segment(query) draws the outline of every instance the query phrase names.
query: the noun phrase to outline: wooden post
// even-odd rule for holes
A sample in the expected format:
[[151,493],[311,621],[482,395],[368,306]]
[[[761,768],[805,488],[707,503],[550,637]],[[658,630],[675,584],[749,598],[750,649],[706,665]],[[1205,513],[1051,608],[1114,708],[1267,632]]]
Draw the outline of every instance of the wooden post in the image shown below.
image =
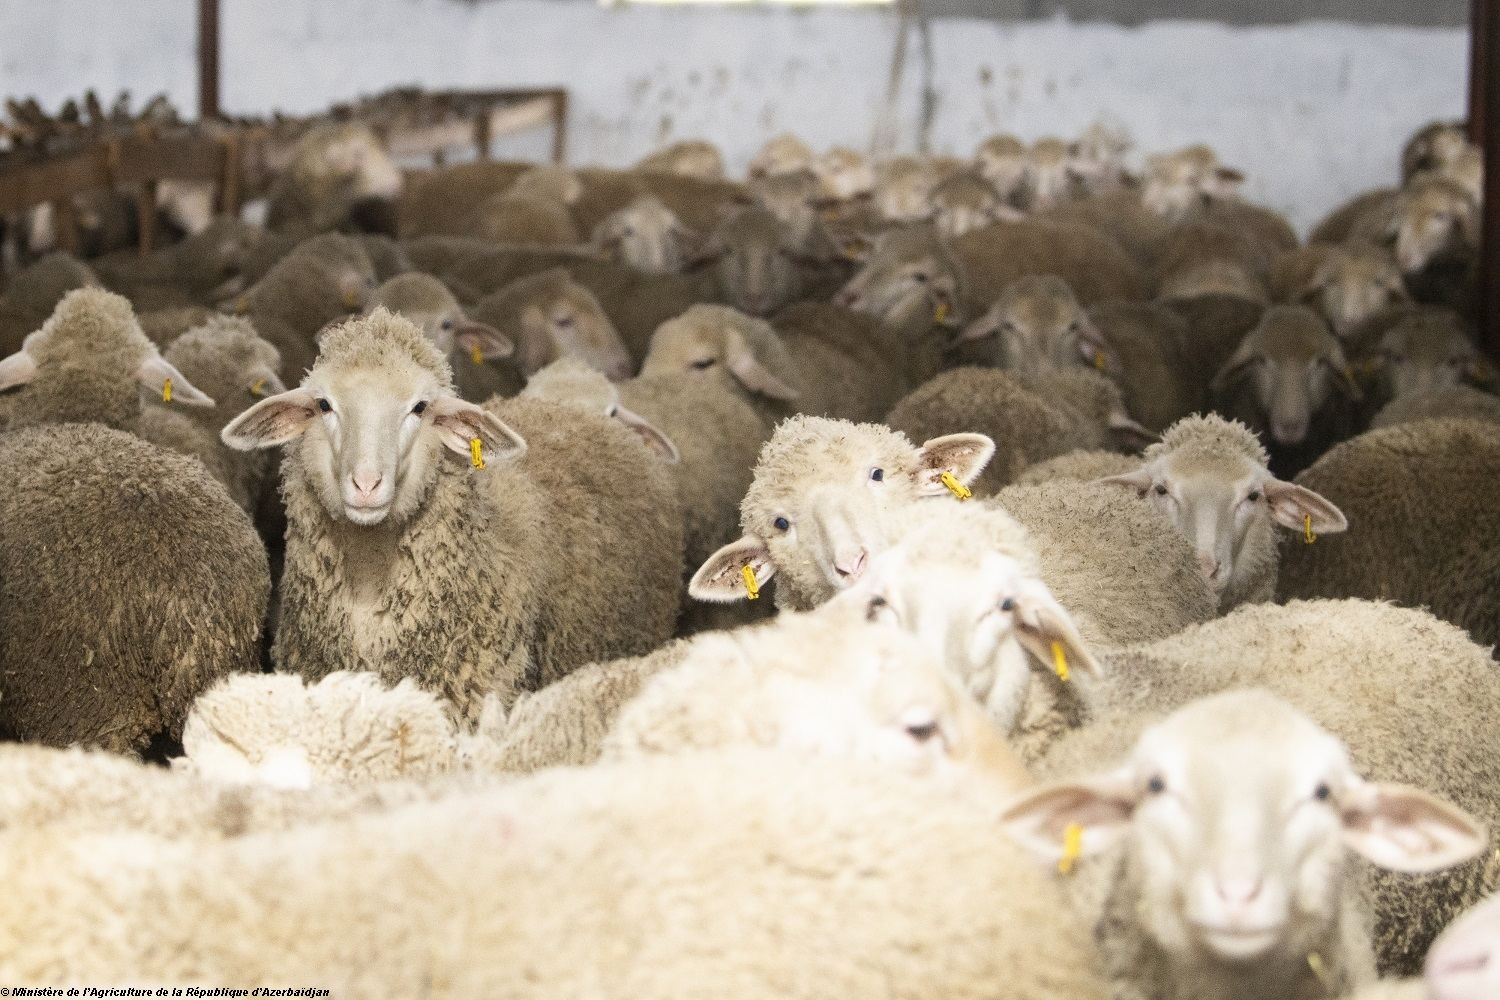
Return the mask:
[[1468,128],[1471,141],[1483,147],[1485,140],[1485,94],[1486,44],[1489,31],[1487,5],[1486,0],[1471,0],[1470,55],[1468,101]]
[[219,0],[198,0],[198,11],[199,103],[198,112],[200,120],[214,118],[220,114],[219,21],[220,7]]
[[1492,356],[1500,357],[1500,127],[1492,127],[1487,121],[1488,108],[1500,108],[1500,73],[1488,64],[1490,54],[1500,53],[1500,12],[1487,0],[1473,0],[1474,18],[1473,29],[1478,37],[1473,47],[1479,61],[1470,73],[1478,79],[1479,108],[1471,109],[1472,121],[1478,121],[1478,135],[1483,136],[1484,186],[1479,293],[1480,326],[1484,345]]
[[553,121],[554,131],[552,155],[554,163],[561,165],[565,163],[566,154],[568,107],[569,97],[567,89],[558,89],[553,96]]
[[156,247],[157,225],[157,201],[159,189],[159,182],[153,179],[145,181],[140,185],[137,202],[139,255],[143,257],[153,252]]

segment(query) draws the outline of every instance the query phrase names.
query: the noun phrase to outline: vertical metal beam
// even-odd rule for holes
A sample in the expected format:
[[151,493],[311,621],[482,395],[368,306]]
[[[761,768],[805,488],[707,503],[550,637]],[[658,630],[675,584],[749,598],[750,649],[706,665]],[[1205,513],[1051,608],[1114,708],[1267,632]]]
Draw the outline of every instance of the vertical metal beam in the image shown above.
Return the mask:
[[198,114],[200,119],[216,118],[220,112],[220,79],[219,56],[220,26],[220,0],[198,0],[198,42],[199,88]]
[[1470,0],[1470,53],[1468,99],[1468,128],[1471,141],[1483,147],[1485,140],[1485,72],[1487,64],[1488,14],[1486,0]]
[[1500,357],[1500,125],[1488,122],[1488,108],[1500,108],[1500,71],[1490,64],[1490,59],[1500,52],[1500,10],[1487,0],[1473,0],[1476,64],[1470,72],[1478,78],[1479,107],[1471,109],[1471,130],[1478,123],[1476,134],[1481,136],[1485,171],[1482,213],[1482,239],[1479,284],[1479,315],[1484,344],[1492,356]]

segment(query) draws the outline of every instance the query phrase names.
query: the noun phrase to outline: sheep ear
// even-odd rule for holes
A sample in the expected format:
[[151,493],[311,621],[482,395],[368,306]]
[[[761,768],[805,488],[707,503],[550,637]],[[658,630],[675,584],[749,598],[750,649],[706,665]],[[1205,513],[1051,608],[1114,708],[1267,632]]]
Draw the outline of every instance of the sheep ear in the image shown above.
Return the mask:
[[6,390],[25,385],[33,380],[37,372],[37,363],[24,349],[0,360],[0,391]]
[[291,441],[301,435],[317,414],[316,393],[310,388],[300,387],[267,398],[246,410],[227,425],[221,433],[221,439],[228,446],[237,450],[246,451],[275,447]]
[[765,542],[755,534],[747,534],[741,538],[722,547],[711,555],[695,573],[688,585],[689,595],[697,600],[714,603],[729,603],[749,597],[743,572],[744,567],[750,566],[758,587],[763,586],[775,576],[776,568]]
[[[1102,677],[1103,671],[1084,641],[1070,615],[1040,580],[1027,580],[1013,597],[1015,604],[1013,611],[1017,639],[1035,661],[1047,672],[1077,671],[1091,678]],[[1059,650],[1063,656],[1059,663]]]
[[[1106,851],[1127,833],[1140,795],[1124,770],[1074,782],[1050,784],[1023,795],[1008,804],[1000,816],[1002,828],[1007,835],[1048,864],[1057,864],[1067,857],[1088,857]],[[1081,833],[1076,856],[1069,849],[1069,832],[1072,828]]]
[[614,418],[636,433],[647,447],[659,455],[670,464],[680,463],[680,453],[676,445],[667,435],[644,418],[622,406],[617,406],[613,414]]
[[473,459],[472,443],[477,437],[482,446],[481,460],[517,460],[527,452],[527,444],[524,438],[493,414],[478,405],[450,396],[433,399],[427,408],[434,414],[434,425],[442,435],[443,444],[451,451],[468,459]]
[[957,330],[962,328],[962,323],[958,311],[957,297],[952,289],[945,286],[934,286],[931,291],[933,302],[933,314],[932,321],[934,326]]
[[958,336],[958,341],[978,341],[997,336],[999,332],[999,325],[993,315],[988,313],[963,327]]
[[1123,487],[1134,491],[1143,497],[1153,484],[1154,478],[1149,469],[1144,466],[1132,472],[1103,478],[1095,481],[1100,484]]
[[1247,375],[1252,364],[1257,359],[1252,341],[1248,335],[1231,357],[1215,375],[1210,384],[1211,395],[1218,396],[1226,392]]
[[277,373],[269,367],[261,367],[253,370],[249,373],[250,383],[246,388],[252,397],[263,399],[286,391],[286,387]]
[[1354,791],[1351,804],[1344,809],[1343,820],[1345,845],[1376,865],[1393,871],[1415,874],[1435,872],[1469,861],[1487,849],[1488,833],[1481,823],[1459,808],[1424,791],[1404,785],[1361,783]]
[[510,357],[516,352],[516,345],[511,339],[488,325],[471,321],[467,321],[458,325],[454,334],[454,341],[464,354],[472,357],[476,350],[483,361],[497,360]]
[[165,402],[193,407],[211,408],[216,405],[214,400],[191,384],[181,372],[159,355],[153,353],[142,362],[135,374],[135,378],[147,392],[160,398]]
[[1109,344],[1097,326],[1087,320],[1081,323],[1078,345],[1083,361],[1102,373],[1112,376],[1118,376],[1121,372],[1121,366],[1117,354]]
[[[749,390],[782,401],[795,401],[800,395],[799,390],[772,370],[772,366],[787,359],[776,357],[780,353],[778,340],[775,347],[765,344],[760,352],[756,351],[749,338],[740,330],[730,330],[726,342],[726,365],[737,380]],[[772,332],[769,337],[774,340],[776,335]]]
[[1339,508],[1320,494],[1296,484],[1277,479],[1270,479],[1262,487],[1273,517],[1280,525],[1296,531],[1304,531],[1308,526],[1307,517],[1311,517],[1311,529],[1318,534],[1331,534],[1346,531],[1349,523]]
[[1132,419],[1122,410],[1110,412],[1107,421],[1107,428],[1116,444],[1121,447],[1134,451],[1143,449],[1158,440],[1158,436],[1143,425]]
[[916,476],[918,491],[924,495],[941,495],[949,489],[942,480],[943,472],[949,472],[966,487],[979,477],[995,453],[995,443],[987,436],[975,433],[959,433],[942,436],[928,440],[917,451],[918,470]]

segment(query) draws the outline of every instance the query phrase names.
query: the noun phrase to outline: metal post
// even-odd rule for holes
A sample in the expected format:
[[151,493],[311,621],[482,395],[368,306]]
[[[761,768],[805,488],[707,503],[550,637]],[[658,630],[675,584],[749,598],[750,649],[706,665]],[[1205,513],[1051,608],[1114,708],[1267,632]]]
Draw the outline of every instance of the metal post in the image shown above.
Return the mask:
[[200,120],[217,117],[220,113],[219,82],[219,23],[220,5],[219,0],[198,0],[198,11],[199,102],[198,111]]
[[1470,74],[1480,81],[1475,89],[1480,100],[1477,108],[1471,108],[1471,129],[1478,127],[1475,134],[1481,136],[1485,170],[1479,299],[1480,325],[1485,346],[1493,356],[1500,357],[1500,127],[1490,127],[1487,121],[1488,107],[1500,108],[1500,73],[1489,66],[1489,56],[1500,51],[1500,13],[1486,0],[1473,0],[1475,40],[1472,47],[1477,61]]

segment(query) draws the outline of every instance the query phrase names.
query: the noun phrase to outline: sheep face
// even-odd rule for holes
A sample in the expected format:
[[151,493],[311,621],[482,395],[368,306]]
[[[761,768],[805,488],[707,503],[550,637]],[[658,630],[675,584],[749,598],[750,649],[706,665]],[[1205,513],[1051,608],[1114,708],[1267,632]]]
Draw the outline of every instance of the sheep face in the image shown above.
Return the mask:
[[354,199],[370,198],[392,199],[399,195],[403,186],[403,174],[373,132],[366,126],[354,122],[312,130],[300,145],[294,169],[304,170],[311,176],[337,179]]
[[1045,138],[1040,140],[1027,152],[1023,182],[1023,201],[1029,209],[1038,210],[1056,205],[1067,197],[1070,188],[1069,157],[1069,146],[1059,138]]
[[955,321],[960,298],[958,267],[940,243],[936,232],[921,226],[890,232],[882,236],[862,268],[833,300],[840,306],[878,317],[892,327],[902,330],[926,330],[934,324],[948,324]]
[[1217,154],[1206,146],[1192,146],[1174,153],[1155,155],[1148,159],[1145,181],[1142,192],[1142,203],[1148,209],[1169,219],[1179,220],[1205,202],[1236,197],[1245,177],[1237,171],[1218,164]]
[[616,260],[645,273],[654,274],[679,273],[684,267],[690,247],[696,242],[697,236],[683,224],[669,208],[655,197],[643,196],[605,219],[594,232],[593,241],[597,248]]
[[819,181],[813,173],[804,170],[789,173],[775,174],[756,179],[751,185],[750,190],[754,203],[776,217],[787,230],[791,245],[805,247],[812,244],[819,228],[817,202]]
[[1400,269],[1386,252],[1374,248],[1358,249],[1339,248],[1317,269],[1302,295],[1302,302],[1318,310],[1331,324],[1337,337],[1348,338],[1357,327],[1381,310],[1407,302],[1409,297]]
[[749,164],[749,174],[752,178],[791,173],[811,169],[813,158],[812,150],[799,139],[789,134],[782,134],[769,139]]
[[515,346],[511,340],[489,326],[469,320],[457,300],[441,282],[431,276],[414,272],[408,272],[389,279],[374,291],[368,311],[383,308],[403,316],[415,324],[445,357],[457,349],[468,355],[477,355],[483,361],[503,359],[514,354]]
[[1003,218],[1013,221],[1021,217],[1020,213],[1004,206],[999,195],[988,181],[974,173],[959,173],[940,184],[931,192],[931,203],[934,222],[940,232],[951,238],[959,236]]
[[877,177],[873,203],[881,217],[889,221],[905,223],[919,222],[928,219],[931,214],[930,199],[935,182],[934,174],[915,158],[903,157],[884,162],[877,167]]
[[1464,122],[1431,122],[1414,134],[1402,151],[1402,179],[1408,181],[1419,173],[1447,168],[1463,157],[1474,145],[1469,142]]
[[[1040,579],[1029,553],[1010,554],[976,542],[987,536],[964,533],[961,520],[944,504],[943,515],[905,535],[898,546],[876,557],[864,579],[829,603],[857,605],[871,622],[888,622],[907,630],[961,682],[1005,733],[1013,732],[1020,723],[1032,668],[1051,672],[1057,667],[1053,645],[1059,644],[1070,670],[1093,675],[1099,669],[1072,619]],[[1025,533],[1015,525],[1018,538]]]
[[1113,356],[1100,333],[1065,281],[1053,275],[1022,278],[1011,284],[986,314],[967,327],[962,334],[964,341],[996,337],[1001,365],[1025,378],[1079,364],[1098,363],[1107,368]]
[[1060,858],[1069,826],[1081,828],[1084,857],[1123,839],[1127,867],[1114,891],[1134,895],[1129,913],[1175,965],[1247,967],[1252,961],[1264,969],[1274,962],[1309,977],[1307,955],[1335,943],[1345,902],[1349,850],[1389,870],[1431,872],[1468,860],[1485,848],[1486,834],[1476,822],[1455,807],[1413,788],[1366,782],[1355,771],[1342,744],[1288,704],[1262,691],[1237,691],[1196,702],[1144,733],[1122,766],[1078,783],[1052,785],[1011,804],[1003,822],[1021,842],[1054,861]]
[[1314,415],[1323,410],[1337,393],[1354,400],[1361,397],[1341,345],[1318,314],[1303,307],[1275,307],[1267,311],[1260,324],[1246,336],[1235,353],[1215,377],[1210,389],[1216,399],[1221,399],[1241,385],[1247,388],[1257,419],[1263,422],[1275,441],[1283,445],[1297,445],[1306,440]]
[[1449,310],[1431,309],[1415,313],[1399,322],[1382,336],[1376,360],[1382,368],[1392,399],[1450,389],[1468,381],[1483,383],[1492,381],[1493,375],[1489,364],[1470,339],[1460,318]]
[[296,457],[329,517],[367,528],[388,521],[400,526],[419,509],[431,489],[441,461],[474,460],[473,443],[478,440],[481,460],[493,466],[524,454],[525,441],[490,412],[456,398],[443,360],[410,323],[382,310],[334,329],[324,339],[324,354],[299,387],[261,401],[224,427],[223,442],[242,451],[296,442]]
[[873,193],[876,181],[875,170],[864,156],[853,150],[843,147],[834,147],[813,161],[810,168],[818,180],[820,196],[824,199],[837,202],[848,201]]
[[653,334],[641,376],[681,375],[718,382],[728,391],[752,393],[783,402],[795,401],[799,395],[792,358],[770,324],[725,306],[695,305],[679,316],[662,324]]
[[1162,444],[1148,449],[1146,464],[1134,472],[1106,479],[1102,482],[1130,489],[1164,515],[1194,547],[1201,574],[1219,597],[1224,610],[1249,597],[1251,586],[1273,568],[1276,550],[1273,524],[1302,533],[1309,525],[1318,534],[1342,532],[1348,523],[1337,507],[1317,493],[1271,475],[1263,452],[1248,429],[1213,416],[1188,418],[1202,429],[1218,425],[1222,432],[1195,439],[1190,434],[1170,428]]
[[703,140],[687,140],[672,144],[648,156],[637,165],[637,169],[656,172],[661,172],[709,180],[723,179],[725,173],[722,154],[714,144]]
[[560,357],[574,357],[615,381],[630,377],[633,367],[628,351],[602,306],[588,289],[573,281],[565,269],[557,268],[515,281],[486,300],[480,314],[493,321],[496,332],[517,345],[516,359],[522,373],[529,376]]
[[1424,978],[1435,1000],[1477,1000],[1500,995],[1500,898],[1492,897],[1454,922],[1435,943],[1427,958]]
[[264,397],[284,391],[285,387],[277,374],[281,364],[279,350],[258,336],[248,322],[240,318],[216,317],[174,339],[164,353],[164,358],[193,380],[194,384],[220,401],[223,420]]
[[801,608],[816,606],[861,579],[872,557],[890,547],[915,501],[949,495],[941,476],[947,471],[960,484],[972,483],[994,452],[993,441],[979,434],[944,435],[915,448],[905,437],[884,427],[817,418],[801,418],[783,423],[761,454],[754,480],[741,505],[741,522],[746,535],[710,556],[690,583],[689,594],[705,601],[734,601],[747,596],[741,568],[749,566],[760,584],[782,573],[777,597]]
[[793,300],[800,289],[800,281],[795,264],[798,248],[794,235],[770,212],[760,208],[747,208],[735,213],[718,226],[701,252],[699,262],[711,263],[715,269],[721,294],[731,305],[753,315],[765,316]]
[[1393,249],[1396,261],[1403,273],[1409,275],[1419,273],[1440,256],[1473,251],[1479,244],[1479,206],[1462,187],[1440,176],[1416,180],[1400,195],[1381,235],[1385,243]]
[[544,199],[566,205],[574,205],[583,195],[583,184],[574,172],[564,167],[553,165],[532,167],[519,174],[506,191],[506,195]]
[[1016,137],[1008,135],[996,135],[984,141],[976,151],[975,164],[981,175],[992,184],[1001,195],[1008,198],[1019,194],[1026,176],[1027,166],[1026,148]]

